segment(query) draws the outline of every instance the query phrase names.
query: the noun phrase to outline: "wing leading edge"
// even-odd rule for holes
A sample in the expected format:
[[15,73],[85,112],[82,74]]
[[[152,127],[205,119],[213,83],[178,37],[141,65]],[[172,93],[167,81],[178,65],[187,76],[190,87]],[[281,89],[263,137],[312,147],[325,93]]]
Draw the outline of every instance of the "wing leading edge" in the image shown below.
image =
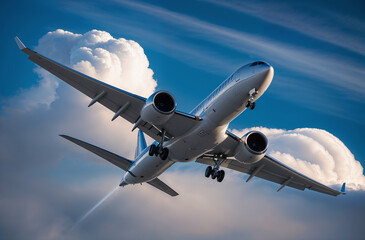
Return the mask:
[[[21,51],[29,55],[28,59],[35,63],[57,77],[92,99],[89,105],[89,107],[98,102],[115,113],[112,119],[113,122],[119,115],[134,125],[139,120],[141,110],[146,102],[146,98],[139,96],[117,88],[85,75],[79,72],[43,56],[25,46],[18,37],[15,37],[16,42]],[[161,135],[161,130],[165,129],[167,133],[166,135],[167,139],[183,135],[196,125],[202,118],[178,111],[176,111],[169,121],[162,126],[156,126],[144,121],[139,121],[138,128],[157,141],[160,141]]]
[[[286,186],[292,187],[301,190],[309,189],[310,190],[315,191],[334,196],[337,196],[341,194],[345,194],[344,189],[344,185],[340,192],[322,184],[294,170],[268,155],[265,155],[263,159],[256,163],[252,164],[245,164],[233,159],[226,158],[221,165],[221,166],[251,175],[247,180],[248,181],[254,177],[258,177],[282,185],[277,189],[279,191]],[[229,152],[236,147],[240,139],[231,133],[227,131],[228,136],[226,141],[221,144],[221,146],[216,146],[219,150]],[[208,165],[215,165],[215,160],[214,162],[210,156],[202,156],[196,160],[196,162]]]

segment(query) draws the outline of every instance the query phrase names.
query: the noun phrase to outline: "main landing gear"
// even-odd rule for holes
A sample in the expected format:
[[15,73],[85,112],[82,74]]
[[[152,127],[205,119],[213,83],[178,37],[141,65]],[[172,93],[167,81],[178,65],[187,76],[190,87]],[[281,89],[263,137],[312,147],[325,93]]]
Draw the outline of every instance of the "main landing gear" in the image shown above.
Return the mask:
[[218,182],[222,182],[224,178],[225,174],[224,170],[219,170],[220,166],[224,159],[220,158],[218,158],[214,167],[210,166],[207,167],[205,173],[205,177],[209,178],[210,176],[213,179],[217,179]]
[[259,93],[258,92],[255,88],[251,89],[249,92],[249,96],[250,96],[246,106],[248,108],[249,106],[252,111],[254,109],[256,104],[255,104],[254,100],[254,96]]
[[163,145],[163,144],[165,137],[166,132],[163,128],[162,133],[161,140],[159,144],[157,146],[154,144],[151,145],[149,151],[149,155],[152,156],[154,155],[157,156],[159,155],[162,160],[166,160],[168,156],[169,152],[168,148],[164,148]]

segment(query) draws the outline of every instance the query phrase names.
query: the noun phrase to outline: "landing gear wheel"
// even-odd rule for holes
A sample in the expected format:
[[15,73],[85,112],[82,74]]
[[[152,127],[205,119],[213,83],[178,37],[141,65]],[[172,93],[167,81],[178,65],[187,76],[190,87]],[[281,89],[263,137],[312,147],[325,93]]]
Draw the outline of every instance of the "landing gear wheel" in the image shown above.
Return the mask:
[[208,166],[206,169],[205,173],[205,177],[209,178],[212,173],[213,170],[211,166]]
[[255,103],[255,102],[248,101],[247,106],[246,104],[247,109],[249,107],[252,111],[254,109],[256,104]]
[[250,109],[253,110],[254,109],[256,104],[255,103],[254,101],[250,106]]
[[157,148],[153,143],[150,147],[149,151],[149,155],[152,156],[158,152],[157,149]]
[[170,151],[166,148],[163,148],[160,154],[160,158],[163,160],[166,160],[168,156],[169,152]]
[[212,174],[211,172],[211,177],[213,180],[217,178],[217,172],[213,170]]
[[222,182],[224,178],[225,174],[224,170],[221,170],[217,172],[217,180],[218,182]]

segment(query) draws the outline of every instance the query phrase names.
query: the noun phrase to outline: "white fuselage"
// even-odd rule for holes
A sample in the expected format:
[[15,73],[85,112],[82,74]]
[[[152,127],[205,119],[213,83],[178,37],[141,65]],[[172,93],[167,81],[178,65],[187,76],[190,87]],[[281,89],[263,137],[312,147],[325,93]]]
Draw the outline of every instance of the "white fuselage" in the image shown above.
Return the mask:
[[203,120],[195,127],[184,135],[165,142],[163,146],[169,148],[169,155],[168,159],[164,160],[157,156],[149,156],[147,148],[138,156],[133,164],[125,174],[122,180],[125,184],[133,184],[147,182],[157,177],[173,164],[176,162],[186,162],[194,160],[203,154],[209,151],[224,141],[229,136],[225,133],[230,122],[245,110],[250,97],[249,93],[253,88],[257,92],[252,100],[256,101],[266,90],[272,81],[274,72],[271,66],[262,62],[254,62],[240,68],[229,77],[223,83],[195,108],[191,112],[191,114],[202,117]]

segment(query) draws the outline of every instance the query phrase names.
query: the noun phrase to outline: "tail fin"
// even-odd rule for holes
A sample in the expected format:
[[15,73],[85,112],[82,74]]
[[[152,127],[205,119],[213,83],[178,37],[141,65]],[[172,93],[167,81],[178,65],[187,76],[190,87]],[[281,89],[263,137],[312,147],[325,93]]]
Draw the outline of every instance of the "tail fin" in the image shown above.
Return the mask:
[[147,147],[145,138],[143,133],[140,129],[138,132],[137,146],[135,152],[135,159],[139,156],[142,151]]
[[344,182],[342,186],[340,191],[342,194],[346,194],[345,189],[346,183]]

